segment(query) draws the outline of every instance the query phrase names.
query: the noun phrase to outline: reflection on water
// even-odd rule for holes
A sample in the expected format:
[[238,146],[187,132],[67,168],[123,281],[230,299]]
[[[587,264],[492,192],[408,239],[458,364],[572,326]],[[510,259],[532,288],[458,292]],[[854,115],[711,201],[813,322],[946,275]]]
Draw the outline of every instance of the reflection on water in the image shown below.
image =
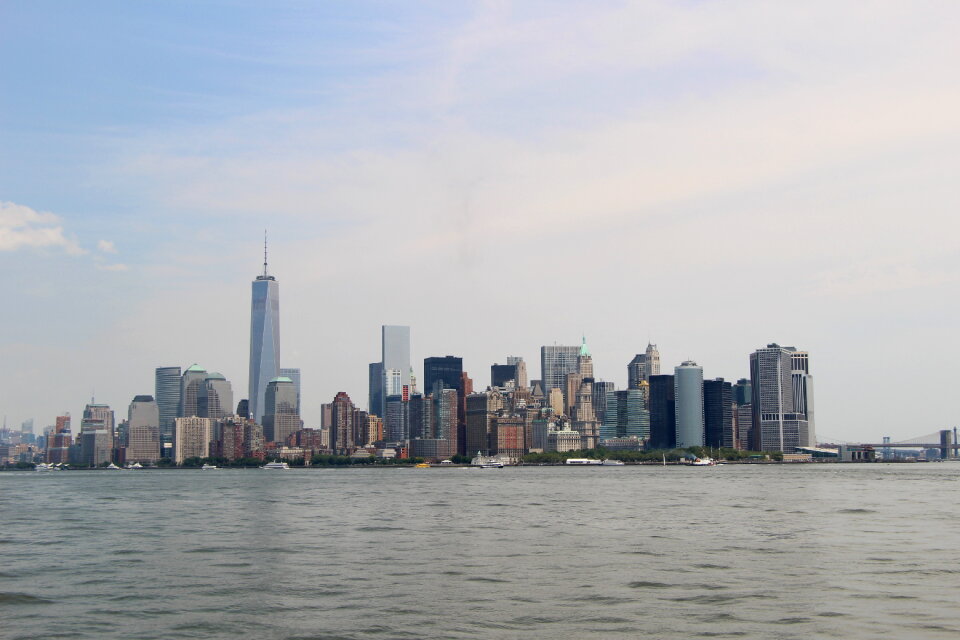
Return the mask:
[[960,569],[954,550],[960,537],[960,518],[951,498],[960,477],[960,464],[673,467],[511,468],[500,470],[414,469],[260,470],[22,473],[0,473],[1,559],[0,601],[5,637],[270,638],[484,638],[606,636],[665,638],[873,638],[883,634],[914,638],[956,638],[960,631],[955,595]]

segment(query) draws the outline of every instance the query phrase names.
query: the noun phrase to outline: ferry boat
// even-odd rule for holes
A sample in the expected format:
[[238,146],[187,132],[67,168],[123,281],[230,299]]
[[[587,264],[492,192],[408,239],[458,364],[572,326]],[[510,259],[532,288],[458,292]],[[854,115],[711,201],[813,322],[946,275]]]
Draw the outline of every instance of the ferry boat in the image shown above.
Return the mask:
[[691,464],[691,466],[716,466],[716,461],[708,457],[706,458],[696,458]]
[[625,466],[625,463],[623,461],[610,459],[606,459],[601,462],[602,466]]
[[498,457],[489,457],[483,456],[479,450],[477,455],[471,462],[471,466],[482,468],[504,468],[504,463]]
[[206,463],[202,465],[201,470],[215,470],[219,468],[215,465],[207,464]]
[[274,462],[269,462],[260,467],[262,469],[270,469],[289,470],[289,464],[286,462],[272,461]]
[[595,459],[585,458],[569,458],[565,460],[565,464],[570,465],[579,465],[583,466],[598,465],[602,465],[603,461]]
[[142,464],[138,462],[136,462],[132,464],[127,464],[125,468],[131,470],[140,470],[144,468]]
[[53,463],[41,463],[43,462],[35,464],[35,471],[40,472],[47,472],[51,471],[60,470],[58,466],[57,468]]
[[106,469],[111,470],[121,470],[123,469],[112,462],[106,467]]

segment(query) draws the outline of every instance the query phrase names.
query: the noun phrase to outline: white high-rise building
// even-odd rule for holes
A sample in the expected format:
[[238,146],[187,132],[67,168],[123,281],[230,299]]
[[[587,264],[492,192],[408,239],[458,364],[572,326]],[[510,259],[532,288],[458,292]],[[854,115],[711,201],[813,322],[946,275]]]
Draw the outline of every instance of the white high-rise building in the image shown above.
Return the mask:
[[649,377],[653,375],[660,375],[661,368],[660,365],[660,355],[656,345],[648,343],[644,358],[646,376],[645,380],[649,382]]

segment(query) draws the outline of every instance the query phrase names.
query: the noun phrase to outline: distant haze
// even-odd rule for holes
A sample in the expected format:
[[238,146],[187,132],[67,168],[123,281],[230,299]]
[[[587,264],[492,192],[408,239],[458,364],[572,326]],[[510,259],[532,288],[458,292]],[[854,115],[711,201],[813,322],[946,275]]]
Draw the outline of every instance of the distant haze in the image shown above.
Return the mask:
[[818,436],[850,439],[905,438],[956,425],[956,382],[960,209],[960,86],[956,81],[960,5],[945,3],[518,3],[332,4],[230,2],[214,5],[155,3],[7,3],[0,14],[0,259],[3,314],[0,350],[0,408],[11,426],[33,416],[38,433],[65,409],[77,416],[92,394],[124,415],[133,395],[153,392],[154,367],[197,363],[230,379],[236,399],[247,396],[251,280],[262,270],[262,230],[271,236],[270,272],[280,281],[280,366],[302,368],[304,418],[318,426],[321,406],[341,390],[366,407],[368,363],[379,360],[380,324],[411,325],[411,359],[419,379],[424,356],[457,354],[480,390],[489,384],[490,364],[524,355],[531,380],[539,377],[540,344],[577,344],[585,333],[598,377],[625,385],[628,361],[651,341],[659,345],[664,374],[687,358],[702,364],[705,377],[746,378],[749,352],[772,341],[810,351]]

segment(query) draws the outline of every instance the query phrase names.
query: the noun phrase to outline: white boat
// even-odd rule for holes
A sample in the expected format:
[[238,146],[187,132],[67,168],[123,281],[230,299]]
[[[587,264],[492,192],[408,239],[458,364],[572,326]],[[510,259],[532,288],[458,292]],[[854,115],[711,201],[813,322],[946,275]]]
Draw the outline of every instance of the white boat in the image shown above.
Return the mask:
[[262,469],[274,469],[287,470],[291,467],[285,462],[272,461],[274,462],[269,462],[260,467]]
[[691,464],[691,466],[712,466],[716,465],[716,461],[708,457],[704,458],[696,458]]
[[60,470],[51,463],[37,463],[35,466],[35,471],[42,472],[47,472],[56,470]]
[[134,462],[133,464],[129,464],[125,467],[128,469],[135,470],[140,470],[144,468],[142,464],[138,462]]
[[597,465],[601,465],[604,463],[600,460],[587,458],[569,458],[565,460],[565,464],[570,465],[579,465],[584,466]]
[[497,457],[491,457],[483,456],[479,450],[477,455],[471,462],[471,466],[482,468],[503,468],[504,464],[502,460]]
[[106,469],[111,470],[121,470],[123,469],[112,462],[106,467]]
[[202,465],[201,469],[204,470],[214,470],[219,468],[215,465],[213,465],[207,464],[206,463]]
[[619,460],[605,459],[600,463],[604,466],[625,466],[624,462]]

